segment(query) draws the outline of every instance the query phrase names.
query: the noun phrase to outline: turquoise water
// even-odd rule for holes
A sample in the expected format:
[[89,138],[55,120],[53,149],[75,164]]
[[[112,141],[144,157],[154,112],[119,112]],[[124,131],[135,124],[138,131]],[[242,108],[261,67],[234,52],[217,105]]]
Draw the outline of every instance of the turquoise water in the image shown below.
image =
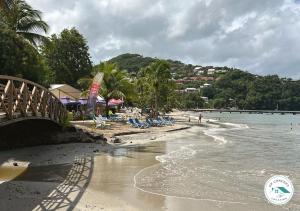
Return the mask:
[[[207,127],[195,127],[183,132],[175,139],[166,143],[167,149],[165,154],[155,157],[160,162],[156,165],[149,167],[140,172],[135,178],[137,188],[156,194],[200,200],[214,201],[219,204],[243,204],[263,210],[267,208],[271,210],[275,206],[268,204],[264,194],[264,184],[272,175],[284,175],[289,177],[294,184],[295,192],[291,201],[279,209],[300,210],[300,115],[285,115],[245,114],[213,113],[204,113],[204,119],[210,119]],[[189,115],[197,117],[197,113],[191,113]]]

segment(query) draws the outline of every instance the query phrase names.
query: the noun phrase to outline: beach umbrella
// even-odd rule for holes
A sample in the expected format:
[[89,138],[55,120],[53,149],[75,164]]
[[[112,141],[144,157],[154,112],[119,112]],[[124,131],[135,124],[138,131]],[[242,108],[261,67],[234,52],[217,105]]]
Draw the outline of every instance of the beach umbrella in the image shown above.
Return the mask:
[[67,84],[52,84],[49,86],[51,86],[49,90],[53,95],[60,99],[63,98],[68,98],[74,100],[75,100],[79,99],[81,95],[81,91]]
[[74,100],[70,100],[67,104],[64,105],[69,106],[79,106],[80,104],[80,102]]
[[103,104],[105,104],[106,103],[104,98],[100,96],[97,96],[96,103]]
[[70,98],[68,97],[64,97],[60,98],[61,103],[65,105],[69,103],[70,102]]
[[82,105],[86,105],[88,100],[89,99],[81,98],[77,101]]
[[119,99],[111,99],[108,104],[110,106],[116,106],[121,104],[125,101],[123,101]]

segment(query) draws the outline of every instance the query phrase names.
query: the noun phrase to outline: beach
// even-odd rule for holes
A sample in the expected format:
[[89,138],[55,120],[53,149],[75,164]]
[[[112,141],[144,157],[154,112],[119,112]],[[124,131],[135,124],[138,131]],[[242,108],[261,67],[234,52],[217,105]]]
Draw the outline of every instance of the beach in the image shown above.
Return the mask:
[[[167,133],[174,135],[180,130],[191,127],[182,123],[173,126],[160,127],[152,129],[140,129],[130,128],[129,134],[136,134],[122,137],[121,143],[113,143],[108,140],[107,144],[101,141],[96,143],[75,143],[29,147],[2,151],[0,157],[1,161],[0,174],[0,205],[3,210],[68,210],[72,209],[77,210],[120,210],[120,208],[127,210],[139,210],[143,207],[136,207],[132,205],[126,200],[119,199],[117,187],[128,186],[132,185],[132,191],[138,191],[133,186],[133,177],[140,169],[156,163],[155,158],[148,153],[143,152],[139,145],[145,144],[156,141],[160,141],[165,137]],[[132,159],[125,161],[126,157],[123,151],[130,151],[133,149],[139,149],[143,155],[143,162],[139,165],[132,163]],[[104,132],[106,138],[110,139],[116,135],[121,134],[128,133],[127,127],[112,125],[112,127]],[[116,182],[115,188],[117,188],[114,194],[108,192],[113,191],[109,185]],[[107,183],[103,181],[99,182],[103,177],[111,179]],[[125,172],[129,173],[123,178],[120,174]],[[114,162],[114,165],[107,165],[107,162]],[[91,129],[93,133],[99,133],[99,131]],[[107,192],[101,187],[106,185]],[[87,129],[87,127],[78,126],[79,128]],[[115,175],[117,170],[120,176]],[[123,162],[128,164],[123,166]]]
[[[0,191],[0,202],[1,210],[187,210],[280,210],[284,208],[268,204],[262,193],[263,187],[258,186],[258,192],[251,192],[245,196],[242,183],[239,192],[228,190],[224,192],[223,188],[227,187],[227,175],[222,171],[221,177],[209,165],[217,169],[231,167],[222,164],[222,154],[215,154],[224,150],[226,145],[232,147],[229,140],[228,144],[219,136],[206,129],[218,129],[217,123],[210,121],[198,125],[196,115],[192,115],[191,122],[187,121],[190,114],[179,112],[173,116],[179,121],[173,126],[160,127],[150,130],[145,133],[134,133],[135,129],[126,135],[114,136],[125,132],[119,130],[105,135],[107,139],[107,144],[99,143],[76,143],[40,146],[2,151],[0,157],[2,165]],[[233,187],[240,175],[235,176],[233,170],[231,178]],[[112,143],[110,138],[115,137],[120,139],[119,143]],[[290,207],[283,207],[288,208],[298,209],[297,202]],[[208,157],[207,153],[214,153],[214,157]],[[264,179],[266,175],[258,177]],[[294,200],[298,200],[298,194]],[[15,162],[19,166],[14,166]]]

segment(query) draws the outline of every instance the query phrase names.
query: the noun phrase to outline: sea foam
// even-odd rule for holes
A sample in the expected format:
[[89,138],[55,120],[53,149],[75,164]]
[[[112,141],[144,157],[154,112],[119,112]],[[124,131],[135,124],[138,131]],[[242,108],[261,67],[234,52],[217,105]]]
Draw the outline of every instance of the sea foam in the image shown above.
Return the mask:
[[[213,138],[214,140],[215,141],[219,143],[219,145],[222,145],[228,143],[228,140],[224,137],[219,134],[225,131],[232,130],[248,129],[250,127],[246,124],[241,124],[225,122],[224,123],[218,122],[218,121],[214,119],[210,119],[209,122],[213,122],[218,124],[215,124],[209,128],[205,130],[204,129],[204,134],[208,136]],[[222,126],[226,126],[227,127],[222,127]]]

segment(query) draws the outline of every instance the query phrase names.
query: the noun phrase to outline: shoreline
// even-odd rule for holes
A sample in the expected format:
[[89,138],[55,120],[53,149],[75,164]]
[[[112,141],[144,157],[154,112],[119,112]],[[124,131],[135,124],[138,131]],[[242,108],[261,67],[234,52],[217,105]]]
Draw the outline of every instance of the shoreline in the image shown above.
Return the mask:
[[[185,137],[198,134],[199,130],[203,130],[217,127],[215,122],[204,119],[202,124],[197,124],[197,117],[191,118],[191,122],[188,122],[188,115],[181,112],[177,125],[173,127],[162,127],[152,130],[137,129],[125,134],[121,131],[104,131],[103,137],[108,138],[107,143],[100,142],[90,143],[72,143],[56,145],[47,145],[4,151],[0,155],[0,160],[7,161],[4,167],[10,170],[14,177],[8,178],[0,183],[0,206],[6,210],[68,210],[82,211],[97,210],[122,210],[126,211],[145,210],[145,206],[149,210],[219,210],[232,210],[253,209],[251,203],[239,203],[239,201],[215,200],[208,198],[191,198],[178,195],[166,194],[146,189],[142,186],[137,186],[137,180],[140,174],[149,173],[148,169],[152,170],[160,167],[160,161],[155,157],[167,155],[185,143]],[[29,165],[13,167],[14,161],[27,161]],[[257,205],[257,208],[270,208],[267,204]],[[96,131],[91,131],[99,136],[99,132],[104,130]],[[113,138],[117,138],[118,142],[114,143]],[[214,138],[204,133],[205,137]],[[23,167],[22,171],[14,171]],[[278,210],[272,206],[271,210]]]
[[[107,144],[102,142],[88,143],[70,143],[54,145],[45,145],[6,150],[1,151],[0,158],[1,163],[0,170],[0,198],[1,196],[0,206],[6,210],[39,210],[47,204],[53,206],[57,209],[61,208],[62,204],[68,204],[65,209],[84,210],[97,210],[103,206],[109,210],[119,210],[118,207],[124,207],[125,210],[140,210],[142,207],[137,208],[128,204],[126,201],[120,201],[117,196],[112,195],[102,192],[100,199],[94,197],[92,193],[96,191],[99,197],[99,191],[94,189],[94,184],[101,176],[102,171],[97,169],[102,168],[103,162],[110,158],[116,159],[116,161],[122,157],[126,158],[126,154],[120,154],[120,150],[130,151],[135,148],[139,149],[153,142],[164,141],[169,135],[169,139],[192,126],[181,122],[171,126],[153,128],[152,130],[142,129],[138,129],[144,131],[130,131],[128,135],[119,131],[115,132],[108,131],[103,137],[108,138]],[[135,167],[137,171],[156,161],[155,156],[150,156],[151,152],[147,157],[148,162],[139,167]],[[56,203],[57,199],[55,198],[61,191],[66,189],[66,185],[68,186],[66,194],[68,198],[62,198],[60,202]],[[127,173],[132,177],[126,177],[130,182],[136,172],[133,170]],[[112,138],[116,138],[120,139],[121,143],[113,143]],[[100,205],[105,201],[111,202],[106,205]],[[140,156],[144,156],[144,152],[138,152]],[[132,185],[133,191],[137,191]],[[129,159],[128,163],[134,161]],[[95,131],[92,132],[101,135]],[[82,180],[81,178],[87,178]]]

